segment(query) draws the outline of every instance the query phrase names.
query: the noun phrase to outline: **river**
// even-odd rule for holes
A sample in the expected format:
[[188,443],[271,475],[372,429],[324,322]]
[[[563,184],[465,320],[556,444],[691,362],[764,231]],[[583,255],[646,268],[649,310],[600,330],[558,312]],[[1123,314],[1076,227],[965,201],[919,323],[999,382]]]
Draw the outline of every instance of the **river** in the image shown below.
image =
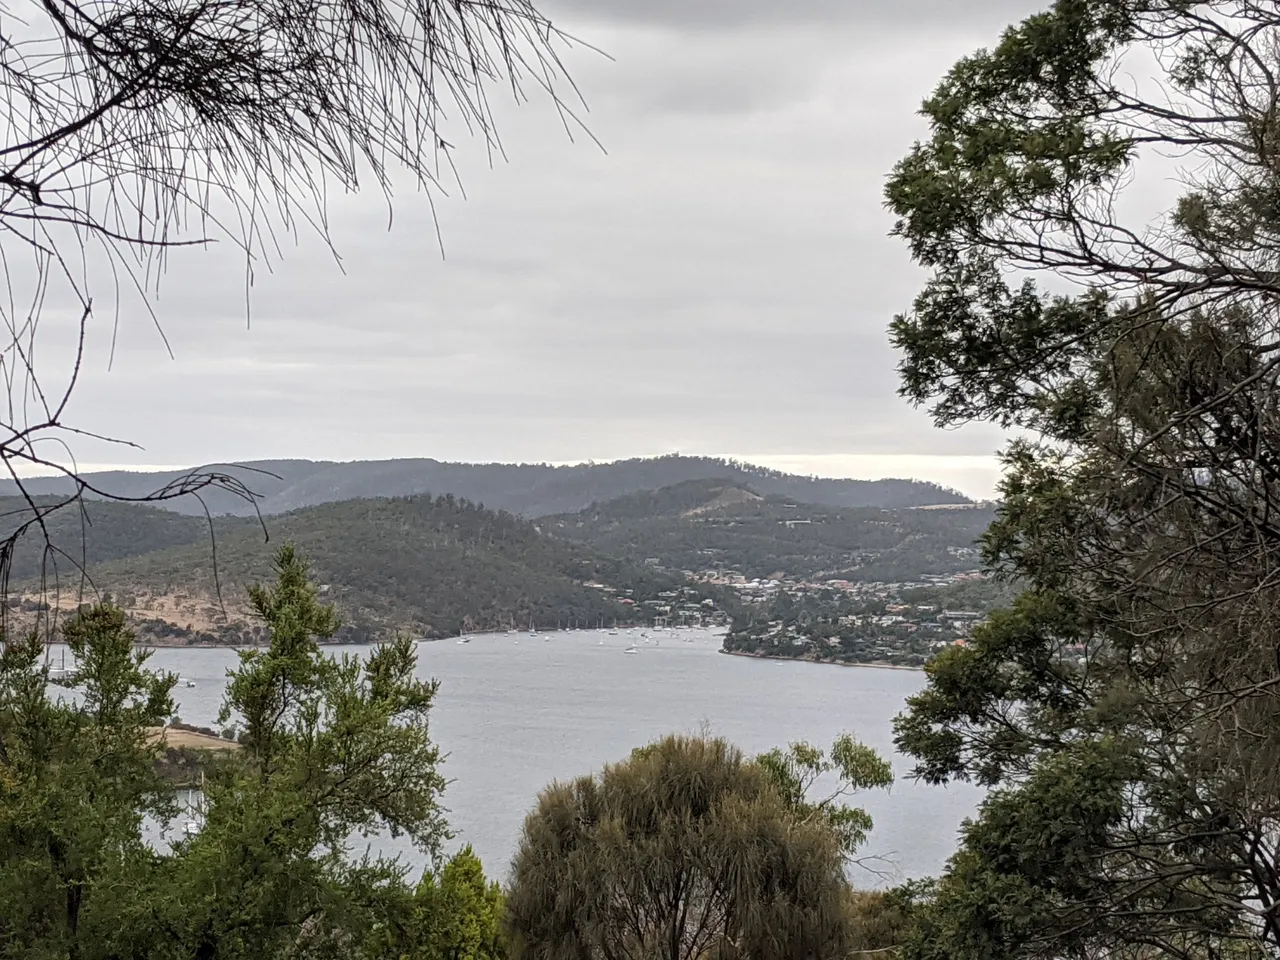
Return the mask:
[[[503,877],[517,842],[523,818],[546,783],[596,771],[605,762],[624,759],[630,749],[664,734],[710,731],[753,753],[801,739],[824,746],[845,730],[890,756],[898,781],[888,793],[878,791],[859,798],[877,824],[865,848],[879,874],[862,873],[856,879],[863,886],[937,873],[954,847],[960,821],[974,809],[980,793],[969,786],[930,787],[908,781],[909,761],[893,754],[891,724],[906,698],[924,684],[922,672],[754,659],[721,654],[719,634],[686,629],[645,642],[636,634],[584,630],[540,635],[477,635],[466,645],[450,640],[419,644],[419,673],[442,683],[432,718],[432,736],[448,754],[443,772],[451,781],[444,798],[457,844],[471,843],[493,877]],[[174,690],[178,716],[186,722],[211,726],[219,710],[226,672],[237,661],[232,649],[158,648],[150,663],[195,682]],[[331,653],[364,653],[368,647],[338,647]],[[623,653],[633,640],[640,647],[637,656]]]

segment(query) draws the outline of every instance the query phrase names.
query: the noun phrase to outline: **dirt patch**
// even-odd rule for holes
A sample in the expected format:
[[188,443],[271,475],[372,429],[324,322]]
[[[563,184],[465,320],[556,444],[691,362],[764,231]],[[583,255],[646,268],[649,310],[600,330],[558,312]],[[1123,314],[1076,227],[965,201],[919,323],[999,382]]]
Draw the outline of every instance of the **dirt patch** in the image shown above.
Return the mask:
[[747,490],[736,487],[726,487],[715,498],[700,506],[686,511],[682,516],[691,516],[713,511],[738,504],[759,501],[763,498]]
[[148,729],[148,742],[154,742],[160,739],[168,748],[200,750],[222,750],[229,751],[242,749],[240,743],[223,738],[193,731],[164,727]]

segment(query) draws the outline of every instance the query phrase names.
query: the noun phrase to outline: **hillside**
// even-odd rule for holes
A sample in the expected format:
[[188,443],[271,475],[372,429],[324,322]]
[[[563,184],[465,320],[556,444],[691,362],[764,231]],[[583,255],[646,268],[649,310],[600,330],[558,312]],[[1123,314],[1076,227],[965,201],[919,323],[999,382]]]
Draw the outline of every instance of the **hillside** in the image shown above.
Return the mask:
[[[205,519],[140,505],[88,500],[66,506],[47,514],[44,524],[48,534],[49,550],[39,529],[33,527],[19,541],[11,562],[10,580],[15,583],[36,579],[45,574],[52,576],[55,570],[64,574],[77,569],[137,556],[157,550],[199,543],[209,544],[209,528]],[[34,515],[26,500],[16,497],[0,497],[0,537],[7,537]],[[42,509],[56,504],[55,498],[43,497],[35,500],[36,506]]]
[[[962,495],[928,482],[894,479],[871,481],[801,477],[741,463],[706,457],[667,456],[572,466],[446,463],[429,459],[405,459],[341,463],[298,460],[255,461],[225,467],[259,495],[259,506],[265,514],[277,514],[320,504],[360,498],[398,497],[425,493],[450,495],[529,517],[575,512],[592,504],[636,492],[666,487],[693,480],[727,480],[764,496],[782,496],[801,502],[840,507],[904,507],[968,502]],[[94,486],[114,495],[140,497],[190,472],[135,473],[118,471],[88,474]],[[248,516],[254,513],[250,503],[221,491],[208,491],[204,498],[212,514]],[[25,482],[33,494],[65,494],[70,488],[65,478],[37,478]],[[204,509],[194,497],[167,502],[165,508],[191,515],[203,515]],[[17,494],[12,480],[0,484],[0,496]]]
[[752,578],[783,574],[791,577],[883,581],[913,580],[924,574],[948,574],[977,566],[973,545],[994,517],[991,507],[927,510],[829,507],[778,496],[761,496],[759,490],[728,479],[688,482],[654,491],[628,495],[544,520],[547,530],[610,555],[656,560],[664,567],[692,571],[715,570],[736,571]]
[[[543,535],[532,523],[449,496],[347,501],[303,509],[271,518],[269,543],[255,520],[228,517],[216,521],[216,564],[206,535],[200,540],[96,564],[88,570],[97,589],[112,594],[131,615],[147,639],[174,642],[206,641],[251,642],[260,632],[247,615],[244,586],[271,578],[270,561],[279,543],[293,543],[309,560],[326,597],[337,605],[346,625],[340,639],[357,642],[401,631],[428,638],[534,622],[541,628],[637,618],[636,606],[682,588],[678,581],[642,566],[606,558],[587,547]],[[65,586],[62,605],[73,605],[76,591]]]

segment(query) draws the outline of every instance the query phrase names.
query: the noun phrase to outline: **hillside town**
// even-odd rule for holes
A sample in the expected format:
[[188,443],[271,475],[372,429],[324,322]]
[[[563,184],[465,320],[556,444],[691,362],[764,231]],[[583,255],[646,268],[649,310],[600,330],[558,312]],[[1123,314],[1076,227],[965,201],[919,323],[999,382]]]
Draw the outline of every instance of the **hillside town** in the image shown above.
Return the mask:
[[1003,594],[1002,585],[990,581],[979,569],[944,575],[922,575],[919,579],[902,582],[747,578],[735,573],[706,573],[699,578],[705,583],[735,591],[746,612],[738,616],[725,640],[726,652],[827,662],[868,663],[920,668],[935,652],[950,645],[965,645],[972,632]]

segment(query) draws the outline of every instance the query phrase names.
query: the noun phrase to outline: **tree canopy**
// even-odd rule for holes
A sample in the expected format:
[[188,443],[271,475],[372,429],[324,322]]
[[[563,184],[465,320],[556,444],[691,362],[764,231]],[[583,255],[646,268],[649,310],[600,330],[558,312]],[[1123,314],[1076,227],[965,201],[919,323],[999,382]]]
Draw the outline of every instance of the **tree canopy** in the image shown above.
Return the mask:
[[831,761],[806,745],[768,755],[767,762],[752,762],[722,739],[669,737],[634,751],[627,761],[606,766],[600,774],[548,786],[525,822],[507,893],[508,921],[514,956],[528,958],[707,958],[711,957],[800,958],[843,957],[853,944],[850,892],[843,870],[844,858],[870,821],[837,814],[834,805],[806,801],[804,792],[814,771],[847,767],[862,785],[884,785],[883,762],[852,742],[838,741]]
[[[176,813],[172,791],[155,769],[161,742],[155,732],[171,718],[173,676],[151,672],[119,610],[106,604],[84,609],[63,631],[77,663],[63,696],[51,696],[40,640],[9,640],[0,651],[0,952],[9,957],[86,959],[120,957],[222,960],[277,957],[426,958],[433,960],[480,960],[501,955],[500,895],[468,849],[445,861],[439,854],[449,832],[440,806],[440,753],[428,734],[428,716],[437,686],[414,677],[413,644],[405,639],[382,646],[365,659],[324,657],[315,642],[337,628],[334,612],[319,601],[300,556],[287,547],[278,552],[276,582],[252,591],[252,602],[272,633],[268,649],[243,652],[226,690],[224,716],[244,728],[240,749],[204,760],[203,803],[196,832],[159,845],[145,838],[144,819],[171,826]],[[411,881],[402,861],[359,852],[359,838],[381,832],[407,837],[429,864],[421,880]]]
[[[886,188],[899,233],[931,276],[910,310],[893,320],[892,335],[902,354],[902,392],[947,425],[985,419],[1021,432],[1007,452],[1003,505],[984,543],[988,566],[1029,588],[1014,604],[930,664],[928,685],[898,721],[898,739],[926,780],[972,779],[994,788],[925,908],[908,955],[922,957],[1270,957],[1280,945],[1280,699],[1276,607],[1278,365],[1275,130],[1280,94],[1274,75],[1280,16],[1274,4],[1172,0],[1063,0],[1006,31],[999,43],[958,62],[923,107],[931,132],[896,168]],[[1154,220],[1137,216],[1127,194],[1164,177],[1174,164],[1182,190]]]

